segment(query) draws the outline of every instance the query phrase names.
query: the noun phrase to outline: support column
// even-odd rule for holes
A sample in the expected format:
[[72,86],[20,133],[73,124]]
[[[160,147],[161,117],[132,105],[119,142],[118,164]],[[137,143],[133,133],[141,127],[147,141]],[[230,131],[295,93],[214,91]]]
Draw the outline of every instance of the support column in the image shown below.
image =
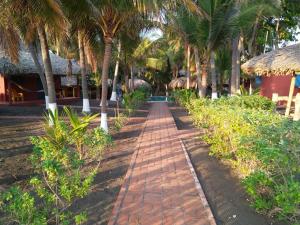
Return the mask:
[[8,96],[9,100],[8,101],[10,106],[12,103],[12,94],[11,83],[9,78],[7,78],[8,93]]
[[295,105],[295,109],[294,116],[293,120],[295,121],[299,121],[300,119],[300,94],[299,92],[296,96]]

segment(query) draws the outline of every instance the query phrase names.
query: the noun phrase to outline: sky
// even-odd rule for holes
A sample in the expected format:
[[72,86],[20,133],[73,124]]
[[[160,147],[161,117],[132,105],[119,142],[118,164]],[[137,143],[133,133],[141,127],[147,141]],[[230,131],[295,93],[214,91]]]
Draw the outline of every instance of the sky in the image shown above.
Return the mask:
[[[154,41],[162,37],[163,35],[163,33],[159,28],[155,28],[148,31],[147,32],[142,34],[142,36],[149,38],[152,41]],[[284,42],[286,46],[288,46],[298,43],[300,43],[300,29],[299,26],[297,30],[298,34],[296,38],[298,39],[296,41],[290,42]],[[281,46],[284,44],[282,43],[280,46]]]
[[150,39],[152,41],[154,41],[162,37],[163,36],[163,32],[158,28],[153,28],[155,29],[152,29],[142,34],[142,36],[143,36]]

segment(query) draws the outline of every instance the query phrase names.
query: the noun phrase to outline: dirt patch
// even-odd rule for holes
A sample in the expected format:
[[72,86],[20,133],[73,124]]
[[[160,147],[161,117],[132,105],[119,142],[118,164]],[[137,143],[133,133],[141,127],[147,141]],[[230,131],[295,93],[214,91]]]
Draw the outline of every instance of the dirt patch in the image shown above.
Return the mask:
[[[74,211],[87,211],[89,218],[88,224],[107,224],[109,217],[123,181],[125,175],[128,168],[131,157],[135,147],[135,142],[141,132],[148,113],[149,104],[145,104],[132,116],[130,117],[126,126],[122,128],[120,132],[113,134],[114,143],[114,147],[105,153],[101,167],[95,179],[92,191],[87,197],[76,202],[74,205]],[[19,185],[24,186],[27,179],[31,177],[33,173],[29,159],[30,154],[32,150],[32,146],[29,140],[29,136],[38,135],[43,135],[43,107],[16,107],[0,106],[0,192],[8,188],[13,185]],[[114,108],[109,108],[109,116],[114,116]],[[94,121],[92,126],[100,125],[99,118]],[[97,113],[97,108],[92,111]],[[79,107],[76,111],[80,111]],[[110,124],[113,122],[110,119]]]
[[288,223],[273,221],[265,216],[256,213],[254,209],[249,206],[249,201],[248,197],[240,183],[240,181],[232,172],[230,168],[220,163],[216,158],[209,156],[209,146],[201,140],[201,131],[197,129],[193,128],[191,118],[184,109],[173,104],[170,104],[170,109],[179,130],[184,131],[185,135],[183,141],[191,158],[191,160],[195,169],[199,180],[203,188],[218,225],[283,225]]

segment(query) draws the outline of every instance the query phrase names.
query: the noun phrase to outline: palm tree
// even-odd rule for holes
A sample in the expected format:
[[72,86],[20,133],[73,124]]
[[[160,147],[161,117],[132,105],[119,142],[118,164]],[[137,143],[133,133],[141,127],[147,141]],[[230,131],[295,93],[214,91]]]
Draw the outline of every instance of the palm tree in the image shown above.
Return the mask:
[[49,102],[47,81],[46,80],[43,67],[40,63],[39,58],[38,49],[37,51],[38,45],[37,47],[36,41],[28,44],[28,49],[30,53],[35,65],[39,75],[43,88],[45,96],[45,101],[46,109],[49,109]]
[[90,113],[90,108],[88,92],[87,78],[86,65],[86,57],[84,45],[84,38],[83,31],[79,30],[78,31],[78,43],[80,60],[81,76],[82,85],[81,83],[82,89],[83,103],[83,107],[82,111],[86,113]]
[[49,108],[48,104],[49,100],[48,95],[48,89],[46,81],[43,67],[40,63],[39,58],[39,45],[34,34],[35,33],[35,29],[29,26],[29,22],[27,17],[20,18],[16,16],[14,17],[11,12],[15,9],[10,7],[13,7],[7,3],[3,2],[0,7],[2,14],[0,22],[0,44],[3,50],[8,52],[6,53],[11,57],[12,61],[17,62],[19,57],[20,46],[20,42],[24,41],[27,46],[37,70],[42,84],[45,96],[46,109]]
[[[49,108],[52,112],[56,110],[57,106],[56,101],[56,96],[54,79],[53,75],[48,43],[46,31],[46,27],[55,27],[62,31],[65,31],[66,23],[66,19],[61,9],[61,3],[57,0],[51,0],[47,1],[39,0],[30,0],[25,2],[20,0],[18,1],[10,1],[7,6],[11,9],[11,12],[15,19],[19,22],[23,20],[27,22],[27,29],[33,31],[37,31],[41,47],[42,60],[44,65],[44,69],[48,92],[49,98]],[[27,32],[27,37],[30,36]]]
[[108,84],[108,75],[112,52],[113,39],[115,38],[118,33],[126,23],[128,24],[133,22],[135,16],[139,15],[139,12],[135,4],[136,1],[123,0],[119,1],[115,0],[108,0],[99,2],[95,0],[94,3],[98,10],[96,17],[97,22],[102,31],[104,42],[105,47],[103,63],[102,68],[102,85],[101,108],[101,128],[108,132],[107,113],[107,106]]
[[53,74],[52,69],[51,61],[49,53],[49,49],[45,29],[43,24],[42,24],[37,27],[37,29],[41,45],[41,48],[42,58],[45,70],[45,74],[47,83],[49,98],[49,109],[53,112],[57,109],[56,98],[55,86]]
[[[197,3],[199,8],[200,8],[205,12],[205,16],[200,16],[197,14],[191,14],[186,8],[182,7],[180,11],[177,11],[176,25],[180,27],[180,30],[185,34],[185,43],[187,42],[193,46],[195,58],[196,62],[195,62],[197,71],[199,88],[200,88],[199,95],[201,97],[205,97],[206,95],[208,72],[208,67],[211,66],[211,78],[213,91],[212,95],[213,99],[217,97],[217,83],[215,69],[215,50],[227,40],[228,36],[228,27],[229,19],[232,13],[230,7],[230,1],[212,1],[208,0]],[[201,83],[200,80],[200,67],[202,71]]]
[[[249,2],[247,1],[240,1],[236,0],[235,4],[233,7],[235,11],[235,16],[237,19],[237,21],[233,27],[232,32],[231,42],[232,56],[231,83],[230,88],[231,95],[237,95],[240,91],[240,76],[241,52],[243,48],[245,38],[245,34],[249,34],[250,38],[248,44],[248,49],[249,55],[253,56],[254,52],[255,38],[257,34],[259,25],[263,19],[267,17],[272,15],[276,15],[281,4],[280,0],[263,1],[257,0]],[[270,7],[271,4],[274,7]]]
[[116,63],[115,68],[114,74],[113,85],[112,92],[110,100],[112,101],[116,101],[117,99],[116,87],[117,87],[118,74],[120,61],[121,47],[121,40],[119,40],[118,43],[118,47]]
[[69,30],[70,33],[77,37],[79,55],[81,71],[81,82],[83,101],[83,107],[82,111],[86,113],[90,113],[90,106],[88,93],[87,74],[87,65],[86,58],[91,63],[94,71],[92,72],[96,73],[97,67],[95,60],[91,59],[92,55],[91,43],[94,33],[97,28],[93,18],[94,14],[94,5],[90,1],[86,0],[70,1],[72,0],[61,0],[63,4],[64,11],[66,15],[71,22],[71,26]]
[[229,80],[230,76],[231,68],[231,54],[229,44],[228,42],[227,45],[225,45],[217,50],[216,53],[216,68],[219,74],[219,90],[222,95],[223,92],[223,86],[225,82],[225,81]]

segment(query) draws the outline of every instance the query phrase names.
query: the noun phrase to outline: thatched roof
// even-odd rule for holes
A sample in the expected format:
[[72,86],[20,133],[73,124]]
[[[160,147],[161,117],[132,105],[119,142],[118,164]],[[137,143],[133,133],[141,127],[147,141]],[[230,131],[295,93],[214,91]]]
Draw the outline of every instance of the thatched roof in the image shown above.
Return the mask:
[[[135,88],[144,87],[142,86],[149,87],[150,89],[151,85],[149,83],[144,80],[140,79],[134,78],[134,86]],[[131,79],[129,79],[129,88],[131,88]]]
[[248,61],[241,66],[242,70],[246,73],[250,75],[257,74],[255,75],[268,76],[274,75],[281,76],[290,75],[294,72],[300,71],[300,44],[297,44],[275,50],[259,56],[253,58]]
[[[29,74],[36,74],[38,73],[36,69],[35,65],[32,59],[31,54],[27,51],[22,50],[19,55],[19,63],[15,64],[11,62],[9,58],[5,53],[4,51],[0,50],[0,73],[2,73],[8,75]],[[49,51],[52,65],[53,73],[53,74],[58,75],[66,75],[67,73],[67,68],[68,62],[67,60],[56,55]],[[75,74],[80,74],[80,68],[78,64],[76,62],[72,61],[72,73]]]
[[[172,79],[168,86],[171,88],[183,88],[187,87],[187,78],[185,77],[178,77],[180,78],[176,78]],[[196,88],[197,84],[197,77],[190,77],[190,88]]]

